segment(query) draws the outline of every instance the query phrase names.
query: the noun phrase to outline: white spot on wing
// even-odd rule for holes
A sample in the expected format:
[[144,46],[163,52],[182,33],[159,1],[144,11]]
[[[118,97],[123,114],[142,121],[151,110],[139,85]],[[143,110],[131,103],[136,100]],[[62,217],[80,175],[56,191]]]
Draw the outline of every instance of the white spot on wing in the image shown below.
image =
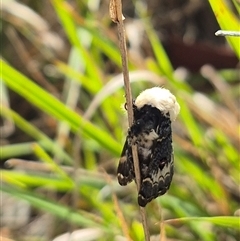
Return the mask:
[[154,183],[158,183],[160,181],[165,181],[166,177],[169,176],[170,176],[170,174],[171,166],[173,165],[172,161],[172,159],[170,163],[166,163],[161,171],[159,168],[157,172],[155,172],[152,176],[151,174],[152,182]]
[[156,130],[152,130],[149,134],[145,136],[146,138],[146,139],[150,140],[154,140],[158,138],[160,136],[154,131]]

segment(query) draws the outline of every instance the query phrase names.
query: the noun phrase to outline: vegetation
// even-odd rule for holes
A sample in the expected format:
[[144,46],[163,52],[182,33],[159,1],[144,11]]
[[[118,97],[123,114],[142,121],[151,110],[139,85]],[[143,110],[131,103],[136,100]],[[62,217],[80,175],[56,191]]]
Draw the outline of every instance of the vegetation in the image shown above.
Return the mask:
[[[51,7],[57,16],[70,53],[67,61],[58,53],[59,49],[64,49],[60,41],[59,45],[51,45],[51,41],[58,38],[43,24],[38,26],[28,21],[27,17],[20,22],[13,21],[19,17],[10,11],[7,3],[3,1],[3,23],[7,26],[5,34],[11,41],[20,60],[27,65],[20,69],[15,60],[3,49],[3,59],[1,63],[2,80],[1,95],[2,140],[6,142],[1,147],[1,191],[27,201],[38,215],[42,212],[51,214],[55,227],[51,226],[51,235],[37,237],[36,240],[50,240],[50,237],[70,230],[90,228],[100,231],[94,240],[116,240],[120,236],[125,236],[129,240],[143,240],[144,238],[136,197],[136,187],[134,183],[126,187],[119,187],[116,178],[116,169],[127,129],[126,115],[121,107],[125,101],[121,71],[121,60],[118,45],[116,26],[112,24],[107,12],[97,11],[98,3],[91,5],[88,0],[77,1],[72,5],[62,0],[51,0]],[[130,77],[134,97],[143,89],[156,85],[163,86],[171,90],[177,98],[181,108],[180,116],[173,126],[173,136],[175,152],[175,175],[169,192],[153,201],[146,207],[149,229],[152,236],[161,235],[162,240],[199,240],[204,241],[227,240],[239,240],[239,203],[240,199],[239,186],[240,182],[239,147],[239,107],[237,103],[239,96],[239,82],[236,81],[237,69],[224,69],[216,70],[210,66],[203,66],[197,78],[201,81],[209,81],[213,88],[205,94],[197,92],[193,87],[191,81],[186,81],[177,75],[143,7],[135,1],[137,12],[154,56],[138,57],[133,54],[129,56]],[[239,30],[233,26],[240,26],[233,14],[220,0],[209,1],[221,26],[226,30]],[[229,37],[229,42],[235,54],[239,57],[239,38]],[[14,132],[7,132],[7,126],[15,127],[19,137],[14,139]],[[33,240],[33,238],[23,234],[17,240]],[[218,14],[219,1],[226,14]],[[57,228],[60,222],[64,222],[68,227]],[[26,46],[30,46],[36,55],[29,52]],[[237,1],[233,1],[238,10],[240,5]],[[49,42],[44,39],[47,35],[51,37]],[[25,115],[22,106],[26,108]],[[189,79],[194,78],[190,73]]]

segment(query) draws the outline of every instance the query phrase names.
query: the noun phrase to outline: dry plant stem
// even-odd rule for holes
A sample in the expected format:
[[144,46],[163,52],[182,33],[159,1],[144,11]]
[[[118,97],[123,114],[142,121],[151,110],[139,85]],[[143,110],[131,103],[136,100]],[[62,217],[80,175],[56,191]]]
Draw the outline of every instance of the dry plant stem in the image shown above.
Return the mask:
[[[112,0],[115,1],[116,11],[116,19],[118,30],[120,44],[120,48],[122,61],[123,72],[125,91],[126,100],[127,106],[128,118],[129,126],[132,126],[133,122],[133,118],[132,97],[130,83],[129,77],[128,62],[127,55],[126,42],[124,26],[123,21],[122,9],[122,5],[121,0]],[[137,150],[137,146],[133,144],[132,149],[132,150],[134,165],[135,176],[137,188],[138,192],[139,191],[140,185],[140,176],[139,163]],[[148,228],[147,219],[145,208],[141,207],[140,208],[140,212],[142,220],[144,230],[145,238],[146,241],[150,241],[150,236]]]
[[[26,160],[22,159],[12,158],[13,159],[9,159],[4,163],[4,167],[13,169],[26,171],[30,173],[33,171],[40,173],[42,172],[45,174],[51,173],[53,170],[52,166],[50,164],[33,161]],[[76,175],[83,177],[90,177],[92,178],[101,180],[101,181],[105,180],[105,174],[103,174],[99,172],[89,171],[84,170],[86,169],[77,168],[77,170],[74,170],[74,167],[70,166],[67,166],[59,165],[60,168],[70,176],[74,176],[74,171],[76,171]],[[116,178],[108,174],[108,176],[112,181]]]
[[[116,211],[118,219],[119,217],[120,224],[122,227],[123,232],[127,240],[128,241],[133,241],[130,236],[130,232],[128,226],[128,225],[125,219],[122,211],[119,205],[117,197],[113,190],[112,191],[112,197],[115,209]],[[113,188],[112,183],[112,178],[106,173],[104,169],[102,170],[103,174],[104,172],[105,178],[111,189]]]
[[133,123],[133,114],[132,101],[132,97],[130,83],[129,76],[128,63],[126,46],[126,42],[124,26],[122,16],[122,11],[121,0],[116,0],[117,5],[116,3],[117,9],[116,7],[117,12],[117,16],[118,20],[117,23],[120,46],[121,55],[123,72],[124,81],[125,91],[126,100],[127,104],[128,120],[130,127]]
[[[124,78],[125,94],[127,106],[127,109],[129,126],[132,126],[133,122],[133,114],[132,101],[132,97],[130,83],[129,76],[128,63],[126,45],[126,41],[124,28],[122,16],[122,9],[121,0],[116,0],[117,19],[118,19],[117,23],[118,29],[119,38],[121,55],[122,60],[123,76]],[[140,178],[139,164],[137,150],[137,146],[133,145],[132,149],[133,155],[135,174],[136,178],[137,189],[139,190]]]
[[165,223],[162,221],[161,220],[160,227],[161,232],[160,235],[160,240],[163,241],[167,241],[165,230]]

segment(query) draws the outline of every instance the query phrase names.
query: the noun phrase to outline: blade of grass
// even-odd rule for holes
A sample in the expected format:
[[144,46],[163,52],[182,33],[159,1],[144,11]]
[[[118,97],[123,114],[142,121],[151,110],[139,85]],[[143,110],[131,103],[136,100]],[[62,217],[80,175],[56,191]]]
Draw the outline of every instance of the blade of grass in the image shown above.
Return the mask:
[[98,128],[88,121],[84,119],[79,115],[65,106],[65,105],[38,86],[32,81],[25,76],[20,73],[4,62],[2,60],[0,63],[2,66],[2,76],[5,83],[12,89],[22,96],[31,103],[35,105],[42,110],[57,119],[62,120],[68,122],[74,132],[81,131],[85,134],[93,139],[98,142],[109,151],[115,155],[119,157],[121,148],[120,144],[114,140],[111,136],[104,131]]
[[65,171],[62,170],[58,164],[54,162],[54,161],[44,150],[41,146],[36,143],[34,143],[32,147],[34,152],[39,158],[39,159],[45,163],[50,164],[51,167],[53,172],[58,173],[64,180],[73,184],[72,180],[69,178]]
[[93,94],[97,93],[101,87],[101,85],[93,84],[88,84],[91,82],[91,78],[73,69],[73,68],[66,64],[58,60],[56,60],[53,62],[56,67],[58,70],[59,71],[67,77],[71,78],[72,79],[81,83],[84,88],[88,91]]
[[83,213],[78,212],[74,212],[69,208],[58,203],[54,202],[51,201],[36,195],[30,192],[24,191],[20,189],[15,188],[8,185],[1,185],[0,190],[1,190],[14,196],[18,198],[23,199],[27,201],[33,206],[39,209],[50,213],[62,219],[66,220],[66,219],[71,222],[79,225],[85,227],[98,227],[100,228],[104,231],[108,233],[112,233],[113,229],[108,228],[105,226],[100,222],[96,222],[95,220],[85,217]]
[[156,58],[156,62],[151,63],[152,67],[156,70],[155,65],[157,62],[161,74],[166,76],[171,83],[172,85],[173,83],[175,87],[179,89],[190,91],[190,90],[189,86],[182,82],[177,80],[174,76],[174,69],[170,60],[161,42],[159,37],[158,37],[156,32],[152,26],[152,24],[147,17],[147,12],[145,11],[145,7],[141,6],[141,3],[137,3],[136,6],[138,12],[142,19],[148,37],[155,56]]
[[[43,187],[50,190],[56,190],[60,192],[67,192],[73,189],[73,184],[65,180],[58,177],[51,176],[47,176],[43,174],[37,174],[37,170],[33,173],[29,173],[20,172],[9,170],[1,170],[1,175],[2,179],[0,180],[4,181],[9,184],[15,184],[15,182],[19,183],[25,187],[32,188]],[[80,175],[79,180],[78,180],[81,184],[83,186],[88,186],[99,190],[103,188],[107,183],[104,179],[100,179],[96,177],[87,175],[87,173],[84,175]],[[27,166],[27,162],[26,160],[26,164]]]
[[[11,118],[18,127],[27,134],[32,137],[37,141],[42,142],[45,144],[40,146],[44,147],[47,146],[47,150],[51,152],[51,153],[55,153],[57,152],[59,156],[60,157],[65,161],[68,163],[73,163],[73,161],[71,157],[61,148],[46,135],[34,126],[30,124],[31,123],[27,121],[22,118],[22,117],[12,110],[4,107],[5,106],[2,106],[0,115],[4,116],[6,118]],[[15,152],[13,152],[9,154],[13,154]]]
[[82,44],[78,35],[78,28],[74,19],[72,15],[72,8],[66,1],[60,0],[52,0],[51,2],[59,18],[71,44],[77,48],[80,54],[85,62],[88,75],[91,77],[92,83],[90,84],[98,84],[98,85],[102,83],[102,81],[100,77],[101,75],[97,66],[95,62],[92,58],[88,51],[86,50]]
[[240,5],[239,1],[235,0],[232,0],[233,3],[238,13],[239,15],[240,13]]
[[[2,181],[9,184],[16,186],[15,182],[19,183],[23,186],[27,188],[31,188],[42,187],[49,190],[62,191],[66,192],[72,190],[73,186],[73,184],[64,180],[59,178],[51,177],[40,176],[36,174],[30,174],[19,172],[14,171],[2,170],[1,173]],[[26,160],[26,164],[27,166],[27,162]]]
[[[187,202],[185,198],[181,199],[177,197],[168,195],[166,196],[161,197],[160,201],[163,207],[174,211],[175,215],[175,216],[184,217],[197,216],[206,215],[206,213],[201,212],[196,205],[193,204],[189,199]],[[195,234],[200,237],[200,240],[211,241],[215,241],[216,239],[213,235],[211,231],[206,230],[205,232],[202,232],[202,226],[198,224],[200,223],[189,222],[188,225]]]
[[228,213],[229,211],[229,205],[227,197],[225,191],[224,191],[222,186],[211,176],[203,170],[200,166],[193,162],[193,160],[185,156],[185,157],[180,156],[182,157],[178,157],[178,159],[181,163],[181,166],[178,167],[182,169],[182,170],[190,176],[204,192],[205,193],[207,193],[212,196],[221,211],[221,213]]
[[157,62],[163,74],[169,78],[171,81],[173,78],[173,76],[174,70],[170,61],[161,43],[160,44],[160,40],[157,36],[154,30],[150,27],[151,25],[150,23],[146,23],[145,26],[149,40],[150,40]]
[[[217,20],[222,30],[236,31],[240,31],[240,24],[239,20],[238,20],[227,6],[223,0],[209,0],[210,5]],[[237,57],[240,58],[240,38],[236,37],[226,37],[227,40],[230,45],[234,51]]]
[[0,152],[0,160],[4,160],[10,158],[14,156],[21,156],[25,155],[32,154],[32,148],[31,146],[33,142],[29,143],[25,143],[13,144],[2,146],[1,145]]
[[95,28],[91,31],[93,35],[93,45],[97,47],[96,48],[100,50],[109,57],[109,59],[115,63],[116,65],[120,67],[121,65],[121,59],[118,52],[117,46],[115,45],[106,38],[104,36],[100,36],[98,32],[97,33],[96,28]]
[[195,146],[202,146],[203,144],[203,140],[201,131],[197,122],[195,119],[186,103],[186,101],[182,98],[178,98],[178,101],[181,107],[180,116],[180,117],[182,121],[185,125],[188,133],[191,139]]
[[170,224],[176,224],[195,221],[201,221],[207,222],[223,227],[235,229],[239,230],[240,223],[240,219],[239,217],[229,216],[216,216],[214,217],[189,217],[173,219],[166,220],[163,222]]

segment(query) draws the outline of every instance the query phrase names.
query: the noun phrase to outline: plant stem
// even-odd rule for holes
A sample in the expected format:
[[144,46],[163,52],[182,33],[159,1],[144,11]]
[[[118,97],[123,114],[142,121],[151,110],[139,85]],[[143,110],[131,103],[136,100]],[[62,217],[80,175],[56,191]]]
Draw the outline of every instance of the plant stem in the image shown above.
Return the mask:
[[[110,4],[110,15],[113,21],[117,23],[120,49],[122,62],[123,74],[125,90],[125,94],[127,106],[128,120],[129,126],[132,126],[134,120],[133,113],[132,96],[130,83],[129,76],[128,63],[126,43],[125,33],[123,21],[124,18],[122,14],[122,5],[121,0],[112,0]],[[137,188],[138,192],[140,188],[140,181],[141,179],[140,174],[138,154],[136,145],[132,145],[132,150],[135,176]],[[140,212],[146,241],[150,241],[150,236],[148,228],[146,212],[145,208],[141,207],[140,208]]]

